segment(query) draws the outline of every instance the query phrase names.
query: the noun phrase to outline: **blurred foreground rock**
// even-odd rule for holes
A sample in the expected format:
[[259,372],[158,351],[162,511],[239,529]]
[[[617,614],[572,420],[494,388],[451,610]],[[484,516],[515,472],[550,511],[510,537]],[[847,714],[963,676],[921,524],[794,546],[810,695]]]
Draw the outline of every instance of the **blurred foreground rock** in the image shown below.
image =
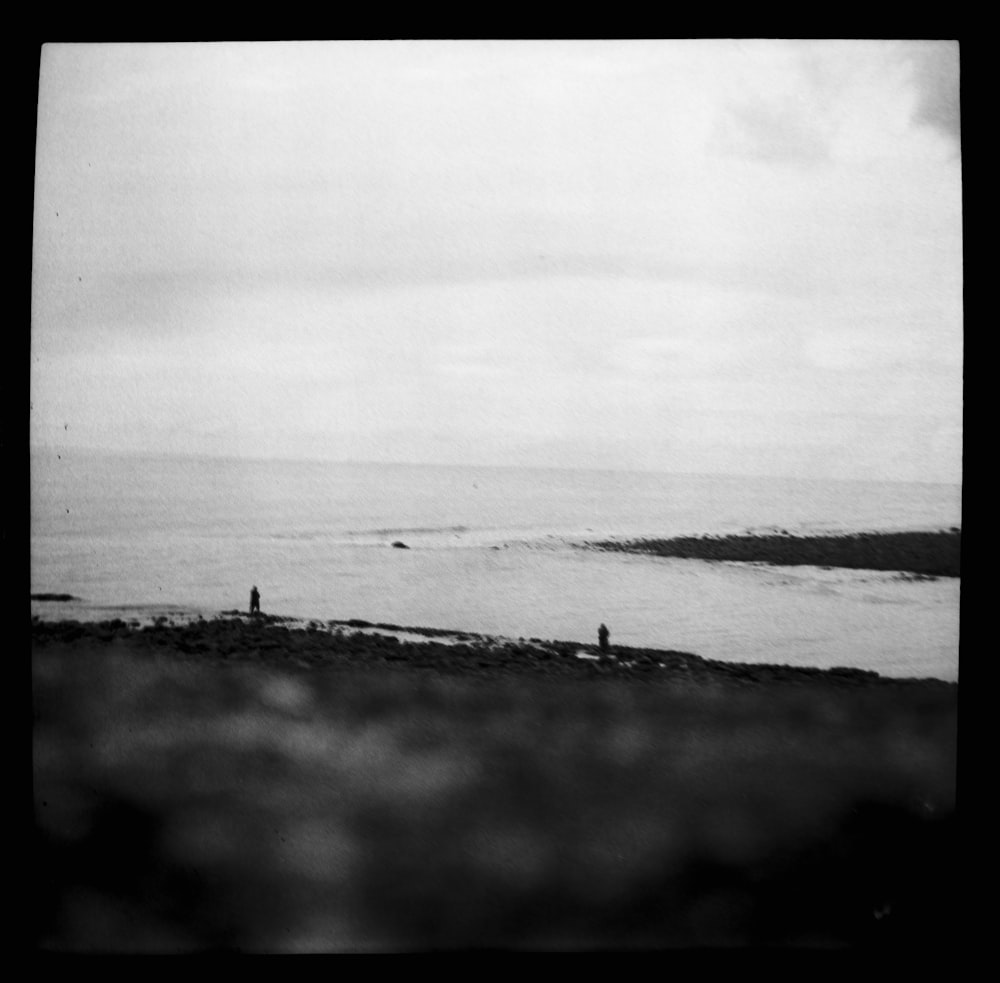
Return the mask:
[[403,647],[371,642],[369,663],[320,657],[337,642],[315,630],[268,636],[263,628],[231,624],[152,644],[153,636],[121,625],[37,632],[33,653],[36,944],[49,951],[252,952],[424,951],[431,949],[656,949],[693,946],[949,946],[957,937],[955,776],[957,687],[822,679],[787,684],[698,672],[574,677],[533,673],[479,675],[422,667],[419,645],[403,661],[381,658]]

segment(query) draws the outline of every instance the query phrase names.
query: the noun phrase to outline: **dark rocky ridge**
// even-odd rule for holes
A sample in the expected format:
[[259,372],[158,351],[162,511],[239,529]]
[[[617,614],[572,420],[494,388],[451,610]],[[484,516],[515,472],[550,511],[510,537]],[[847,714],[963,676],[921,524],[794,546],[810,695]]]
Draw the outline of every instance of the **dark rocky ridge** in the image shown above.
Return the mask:
[[961,531],[955,528],[947,531],[927,532],[865,532],[843,535],[798,536],[785,533],[689,536],[657,539],[609,540],[585,543],[585,547],[606,551],[649,554],[658,556],[715,561],[755,562],[786,566],[802,565],[901,572],[930,577],[959,577],[961,564]]

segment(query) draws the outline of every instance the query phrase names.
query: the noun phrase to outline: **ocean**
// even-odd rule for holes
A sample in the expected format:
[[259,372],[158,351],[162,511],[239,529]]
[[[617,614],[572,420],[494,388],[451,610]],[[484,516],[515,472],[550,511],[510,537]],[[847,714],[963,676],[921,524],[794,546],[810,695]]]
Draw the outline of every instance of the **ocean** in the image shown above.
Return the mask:
[[32,601],[32,613],[44,618],[211,616],[233,608],[247,610],[251,585],[258,585],[263,612],[305,619],[353,619],[520,637],[595,642],[599,623],[609,625],[612,644],[671,648],[725,661],[871,669],[888,676],[958,679],[959,579],[915,580],[884,572],[706,562],[593,551],[581,545],[597,539],[785,530],[791,534],[944,529],[961,525],[961,488],[957,485],[545,469],[227,459],[47,449],[31,453],[31,592],[75,594],[72,603]]

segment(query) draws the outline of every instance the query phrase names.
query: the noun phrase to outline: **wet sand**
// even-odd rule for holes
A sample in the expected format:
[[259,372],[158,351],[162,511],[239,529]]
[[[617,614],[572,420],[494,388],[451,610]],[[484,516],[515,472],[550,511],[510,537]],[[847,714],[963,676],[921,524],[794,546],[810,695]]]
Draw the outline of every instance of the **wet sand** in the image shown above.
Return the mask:
[[864,672],[718,663],[687,653],[614,647],[609,658],[578,642],[500,639],[428,628],[246,617],[233,613],[188,624],[33,622],[34,794],[39,873],[34,908],[37,945],[51,951],[144,951],[362,952],[490,949],[597,950],[780,946],[909,948],[955,944],[957,685],[934,680],[899,680]]

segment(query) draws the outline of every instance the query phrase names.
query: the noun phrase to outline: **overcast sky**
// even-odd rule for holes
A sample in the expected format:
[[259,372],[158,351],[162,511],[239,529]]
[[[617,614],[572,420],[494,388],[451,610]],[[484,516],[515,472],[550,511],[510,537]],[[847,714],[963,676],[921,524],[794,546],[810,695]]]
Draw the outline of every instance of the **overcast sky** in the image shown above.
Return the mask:
[[630,41],[55,44],[42,51],[38,117],[32,310],[31,437],[38,444],[262,456],[480,464],[512,464],[955,481],[961,480],[963,334],[959,49],[954,41]]

